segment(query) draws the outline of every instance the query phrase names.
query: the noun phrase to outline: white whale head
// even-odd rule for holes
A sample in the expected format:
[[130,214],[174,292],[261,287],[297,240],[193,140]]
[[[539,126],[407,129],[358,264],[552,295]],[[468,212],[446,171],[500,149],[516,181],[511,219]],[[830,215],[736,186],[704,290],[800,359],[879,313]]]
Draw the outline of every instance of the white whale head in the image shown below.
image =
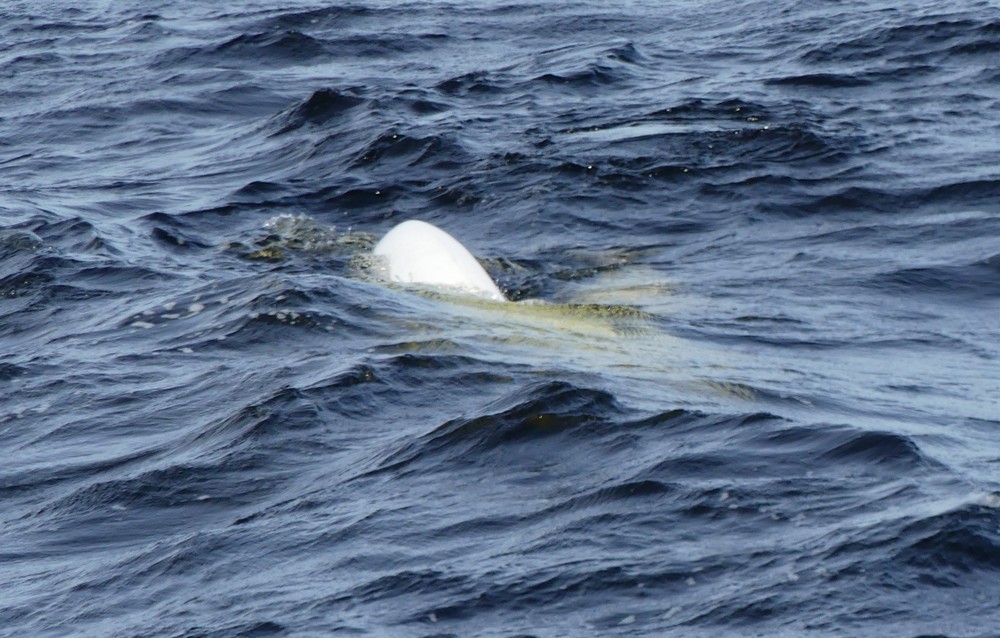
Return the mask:
[[416,220],[409,220],[399,224],[389,231],[374,247],[373,254],[383,260],[389,279],[395,282],[427,286],[471,295],[496,301],[505,301],[505,298],[495,283],[471,253],[451,235],[431,224]]

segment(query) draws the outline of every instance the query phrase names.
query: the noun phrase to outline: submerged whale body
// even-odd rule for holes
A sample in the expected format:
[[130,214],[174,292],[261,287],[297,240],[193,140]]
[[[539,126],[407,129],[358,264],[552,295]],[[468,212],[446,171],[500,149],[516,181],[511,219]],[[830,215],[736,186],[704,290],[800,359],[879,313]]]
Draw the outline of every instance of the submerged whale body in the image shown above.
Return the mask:
[[472,295],[496,301],[505,301],[503,294],[472,254],[456,239],[444,231],[431,224],[416,220],[409,220],[401,223],[389,231],[374,247],[373,254],[382,259],[389,279],[395,282],[433,287]]

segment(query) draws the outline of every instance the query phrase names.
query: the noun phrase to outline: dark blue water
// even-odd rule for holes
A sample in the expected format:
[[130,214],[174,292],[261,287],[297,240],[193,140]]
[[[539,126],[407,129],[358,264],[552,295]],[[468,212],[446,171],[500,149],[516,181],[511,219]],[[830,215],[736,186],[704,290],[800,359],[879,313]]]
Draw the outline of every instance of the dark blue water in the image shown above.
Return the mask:
[[[987,1],[494,2],[358,2],[346,5],[289,1],[236,3],[6,2],[0,9],[0,630],[3,636],[840,636],[1000,636],[1000,6]],[[410,217],[435,223],[468,244],[515,303],[501,306],[414,292],[377,281],[366,257],[380,234]]]

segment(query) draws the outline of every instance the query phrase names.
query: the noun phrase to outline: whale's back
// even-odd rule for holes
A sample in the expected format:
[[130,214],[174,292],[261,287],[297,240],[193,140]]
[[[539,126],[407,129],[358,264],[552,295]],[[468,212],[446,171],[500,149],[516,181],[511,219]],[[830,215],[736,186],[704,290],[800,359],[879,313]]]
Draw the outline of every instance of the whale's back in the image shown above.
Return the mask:
[[374,248],[373,254],[383,260],[389,279],[396,282],[429,286],[457,291],[497,301],[505,300],[498,287],[471,253],[451,235],[431,224],[416,220],[410,220],[401,223],[388,232]]

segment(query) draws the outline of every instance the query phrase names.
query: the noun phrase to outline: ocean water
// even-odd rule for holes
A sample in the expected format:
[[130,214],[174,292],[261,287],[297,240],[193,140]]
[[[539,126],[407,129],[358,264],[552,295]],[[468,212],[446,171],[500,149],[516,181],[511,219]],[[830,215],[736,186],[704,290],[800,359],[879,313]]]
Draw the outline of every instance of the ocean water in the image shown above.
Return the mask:
[[[132,2],[4,2],[0,19],[0,636],[333,636],[999,636],[1000,622],[1000,6],[991,1],[504,2]],[[368,254],[378,237],[406,218],[432,221],[470,247],[514,303],[492,304],[386,284]]]

